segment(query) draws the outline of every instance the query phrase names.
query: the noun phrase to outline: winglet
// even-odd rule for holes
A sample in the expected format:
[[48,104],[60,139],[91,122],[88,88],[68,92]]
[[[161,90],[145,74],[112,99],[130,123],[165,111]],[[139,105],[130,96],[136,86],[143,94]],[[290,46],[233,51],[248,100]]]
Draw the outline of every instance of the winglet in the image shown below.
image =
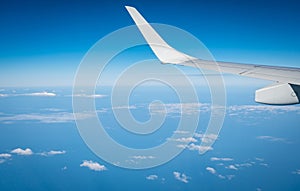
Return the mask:
[[180,52],[173,48],[164,41],[161,37],[144,18],[134,7],[129,6],[125,6],[125,7],[134,21],[140,31],[147,42],[154,53],[162,63],[166,63],[177,64],[189,61],[194,58],[190,56]]

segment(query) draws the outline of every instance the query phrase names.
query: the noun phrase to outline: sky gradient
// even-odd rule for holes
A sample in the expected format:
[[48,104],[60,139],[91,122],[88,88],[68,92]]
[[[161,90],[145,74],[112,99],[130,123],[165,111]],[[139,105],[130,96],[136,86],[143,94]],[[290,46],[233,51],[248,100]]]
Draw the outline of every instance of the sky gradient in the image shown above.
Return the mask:
[[133,24],[132,20],[125,9],[124,5],[130,5],[137,8],[149,22],[172,25],[183,29],[191,33],[205,44],[217,60],[232,61],[236,62],[299,67],[300,53],[300,15],[299,11],[300,5],[299,1],[217,1],[192,1],[188,0],[182,1],[178,0],[158,2],[149,1],[120,1],[116,2],[104,1],[93,2],[71,1],[13,1],[0,1],[0,18],[1,22],[0,39],[0,62],[1,66],[0,75],[0,86],[71,86],[78,66],[82,58],[92,45],[106,35],[120,28]]

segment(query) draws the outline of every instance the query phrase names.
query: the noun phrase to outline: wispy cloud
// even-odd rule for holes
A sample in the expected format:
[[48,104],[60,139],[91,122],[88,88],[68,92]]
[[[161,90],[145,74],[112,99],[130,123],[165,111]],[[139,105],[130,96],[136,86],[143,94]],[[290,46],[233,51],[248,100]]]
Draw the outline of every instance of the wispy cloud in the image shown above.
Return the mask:
[[174,178],[184,183],[188,183],[190,181],[187,181],[191,178],[187,176],[183,173],[182,174],[179,172],[175,172],[177,171],[173,172]]
[[286,139],[277,137],[269,136],[257,136],[256,138],[260,140],[264,140],[274,142],[283,142],[288,143],[288,141]]
[[[0,113],[0,122],[5,123],[13,123],[19,121],[36,121],[42,123],[67,123],[72,122],[75,120],[74,115],[72,112],[55,112],[51,113],[39,113],[23,114],[11,115],[3,114],[1,115]],[[76,117],[80,119],[85,119],[90,117],[93,115],[90,113],[86,113],[82,112],[84,113],[78,113],[77,112]]]
[[193,143],[189,145],[186,147],[190,150],[194,150],[199,152],[202,153],[205,151],[213,150],[214,149],[210,146],[207,146],[197,145]]
[[108,169],[103,165],[100,164],[96,162],[94,162],[90,160],[84,160],[80,165],[80,167],[86,167],[90,169],[90,170],[97,171],[104,171]]
[[140,155],[136,156],[133,156],[130,158],[142,160],[149,159],[154,159],[157,157],[151,156],[147,156]]
[[211,157],[210,160],[213,161],[232,161],[235,159],[231,158],[221,158],[215,157]]
[[175,116],[186,115],[192,115],[196,114],[200,112],[206,112],[210,111],[210,105],[206,103],[166,103],[168,104],[164,104],[164,107],[160,107],[162,106],[157,104],[158,105],[152,104],[151,107],[152,110],[151,110],[153,114],[163,114],[165,113],[169,115]]
[[195,138],[191,137],[184,137],[180,138],[174,139],[172,141],[180,142],[187,143],[193,142],[197,142],[197,140]]
[[8,153],[1,153],[0,156],[0,164],[4,163],[6,161],[10,158],[11,158],[12,155]]
[[218,135],[216,134],[211,134],[213,133],[210,134],[196,133],[195,132],[194,137],[199,138],[200,138],[201,141],[205,143],[211,143],[215,141],[218,137]]
[[56,150],[52,150],[48,152],[44,152],[38,154],[41,154],[39,155],[46,156],[61,155],[66,153],[66,151],[62,150],[63,151]]
[[11,153],[19,155],[28,155],[26,156],[31,155],[33,154],[33,153],[31,149],[29,148],[27,148],[24,150],[20,148],[17,148],[13,150],[12,149]]
[[158,178],[158,176],[156,175],[150,175],[145,178],[148,180],[157,180]]
[[0,94],[0,97],[10,97],[23,96],[27,96],[42,97],[53,97],[57,96],[56,94],[52,92],[43,91],[41,92],[37,92],[27,93],[17,94],[19,93],[5,94]]
[[107,95],[101,94],[90,94],[92,95],[86,94],[73,94],[75,95],[71,95],[69,96],[75,97],[90,98],[102,98],[107,97]]
[[190,132],[188,131],[181,131],[177,130],[173,132],[176,134],[188,134]]
[[36,96],[49,97],[53,97],[57,95],[55,93],[43,91],[44,92],[36,92],[32,93],[20,94],[16,94],[14,95],[23,96]]
[[189,145],[185,145],[181,144],[177,145],[177,147],[187,149],[191,151],[198,151],[200,153],[204,153],[202,152],[212,150],[214,149],[210,146],[205,146],[199,145],[192,143]]
[[12,155],[8,153],[1,153],[0,156],[0,158],[10,158]]
[[300,175],[300,169],[298,169],[294,171],[291,173],[294,174]]
[[263,105],[232,105],[234,106],[230,106],[226,109],[231,113],[245,113],[243,114],[252,113],[270,112],[276,114],[277,114],[285,112],[291,112],[295,111],[300,112],[300,107],[295,105],[285,106],[264,105]]
[[226,177],[229,181],[230,180],[236,176],[234,175],[223,175],[219,173],[218,173],[216,169],[212,167],[206,167],[206,170],[210,173],[221,179],[226,179]]

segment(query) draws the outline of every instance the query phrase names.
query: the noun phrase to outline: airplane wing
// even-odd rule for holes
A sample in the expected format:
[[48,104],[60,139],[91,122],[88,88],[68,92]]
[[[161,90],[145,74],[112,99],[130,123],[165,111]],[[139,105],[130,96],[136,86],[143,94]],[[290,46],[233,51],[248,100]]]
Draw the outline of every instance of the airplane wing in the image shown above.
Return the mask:
[[226,62],[213,61],[196,58],[181,52],[172,47],[166,42],[160,36],[143,17],[134,7],[126,6],[127,10],[150,47],[159,60],[164,64],[174,64],[195,67],[227,73],[268,80],[275,81],[276,83],[270,86],[257,90],[255,96],[255,101],[260,103],[285,105],[288,104],[298,104],[300,99],[300,68],[282,67],[251,64],[245,64]]

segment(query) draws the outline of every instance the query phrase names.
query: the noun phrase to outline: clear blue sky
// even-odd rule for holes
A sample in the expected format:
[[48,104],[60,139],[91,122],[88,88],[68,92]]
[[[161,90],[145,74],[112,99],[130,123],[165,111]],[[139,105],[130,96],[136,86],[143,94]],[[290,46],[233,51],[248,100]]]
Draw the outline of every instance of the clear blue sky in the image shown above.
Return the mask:
[[107,34],[122,27],[134,24],[123,6],[130,5],[136,7],[145,17],[149,22],[162,23],[176,26],[190,32],[204,43],[218,60],[300,67],[300,1],[261,1],[257,0],[245,1],[223,1],[219,0],[207,1],[182,0],[162,1],[85,1],[27,1],[8,0],[0,2],[0,22],[1,26],[0,35],[0,86],[46,86],[71,85],[78,65],[85,53],[94,43]]

